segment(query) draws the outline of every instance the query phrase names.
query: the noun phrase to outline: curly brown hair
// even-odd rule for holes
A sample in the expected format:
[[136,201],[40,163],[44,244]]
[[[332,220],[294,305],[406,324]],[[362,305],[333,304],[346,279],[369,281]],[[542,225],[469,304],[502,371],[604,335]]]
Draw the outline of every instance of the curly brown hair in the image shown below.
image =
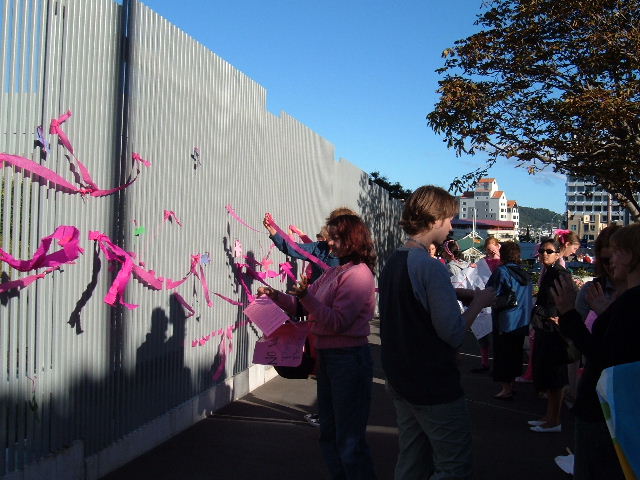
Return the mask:
[[355,264],[365,263],[373,273],[375,269],[377,256],[375,250],[370,230],[359,216],[355,215],[341,215],[334,218],[327,223],[327,227],[333,227],[334,233],[348,252],[347,258]]
[[427,185],[418,188],[406,201],[402,215],[400,225],[408,235],[414,235],[430,228],[436,221],[441,220],[455,216],[458,210],[458,203],[456,199],[445,190],[439,187],[431,185]]

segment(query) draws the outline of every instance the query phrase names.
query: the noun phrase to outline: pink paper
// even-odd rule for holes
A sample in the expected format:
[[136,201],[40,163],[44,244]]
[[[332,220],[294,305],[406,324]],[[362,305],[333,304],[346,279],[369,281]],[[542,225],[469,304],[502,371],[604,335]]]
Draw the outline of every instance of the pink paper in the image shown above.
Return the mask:
[[269,336],[274,332],[289,319],[288,315],[266,295],[262,295],[251,302],[249,306],[244,309],[244,313],[265,335]]
[[303,322],[295,324],[288,322],[281,326],[271,335],[261,338],[255,345],[253,360],[253,364],[258,364],[295,367],[301,365],[305,342],[310,329],[309,325]]

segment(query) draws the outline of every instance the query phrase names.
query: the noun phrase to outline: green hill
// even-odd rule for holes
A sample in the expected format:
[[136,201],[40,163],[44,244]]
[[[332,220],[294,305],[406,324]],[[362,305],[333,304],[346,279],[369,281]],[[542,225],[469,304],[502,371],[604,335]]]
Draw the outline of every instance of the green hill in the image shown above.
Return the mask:
[[521,229],[529,225],[534,228],[538,228],[544,225],[562,223],[564,219],[563,215],[544,208],[534,208],[519,206],[519,224]]

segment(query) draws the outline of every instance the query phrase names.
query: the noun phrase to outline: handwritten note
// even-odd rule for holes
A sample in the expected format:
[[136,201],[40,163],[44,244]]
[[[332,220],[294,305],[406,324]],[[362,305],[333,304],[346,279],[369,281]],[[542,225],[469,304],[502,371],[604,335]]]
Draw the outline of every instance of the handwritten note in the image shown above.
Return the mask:
[[267,365],[296,367],[302,363],[302,357],[306,338],[309,332],[310,326],[306,323],[293,323],[287,322],[276,330],[272,335],[261,338],[255,345],[253,359],[253,363]]
[[244,309],[244,313],[267,337],[273,333],[289,319],[288,315],[266,295],[264,295],[257,298],[253,301]]

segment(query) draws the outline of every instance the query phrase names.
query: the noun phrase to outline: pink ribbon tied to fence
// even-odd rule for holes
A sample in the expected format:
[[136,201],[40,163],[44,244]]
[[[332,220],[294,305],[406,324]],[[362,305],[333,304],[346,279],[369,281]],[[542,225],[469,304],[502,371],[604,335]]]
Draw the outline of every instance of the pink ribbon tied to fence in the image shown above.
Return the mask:
[[50,123],[49,133],[58,136],[59,141],[72,155],[74,152],[73,147],[70,142],[65,132],[62,130],[61,125],[72,116],[72,112],[70,110],[56,119],[52,119]]
[[[0,261],[3,261],[18,271],[25,272],[42,268],[48,269],[44,272],[14,281],[4,283],[0,285],[0,292],[8,291],[14,288],[23,288],[29,285],[35,281],[58,269],[65,264],[72,264],[84,251],[79,244],[79,231],[75,226],[58,226],[51,235],[42,238],[38,248],[31,259],[27,260],[23,260],[17,259],[5,251],[0,248]],[[54,240],[56,240],[61,249],[51,253],[49,251]]]
[[201,283],[207,305],[212,308],[213,302],[211,299],[209,290],[201,261],[201,254],[197,254],[191,256],[191,264],[190,273],[194,275]]
[[138,305],[128,303],[124,301],[124,293],[131,276],[135,264],[132,255],[113,243],[111,239],[106,235],[98,231],[89,231],[89,239],[98,242],[100,248],[105,255],[108,261],[119,262],[122,266],[104,298],[105,303],[113,306],[117,302],[130,309],[136,309]]
[[175,212],[170,210],[164,210],[163,217],[163,223],[167,221],[167,220],[171,221],[175,221],[178,225],[182,227],[183,226],[180,220],[177,216]]
[[139,153],[133,152],[132,155],[132,160],[135,161],[142,163],[145,167],[149,167],[151,166],[151,162],[143,159]]
[[109,195],[126,188],[137,180],[139,170],[133,179],[118,187],[111,189],[100,189],[93,181],[86,167],[79,162],[78,163],[85,186],[77,187],[69,182],[54,171],[31,160],[20,156],[0,153],[0,164],[8,164],[25,173],[31,174],[37,177],[36,180],[41,179],[52,184],[54,188],[65,193],[73,194],[88,195],[95,197],[100,197]]
[[228,354],[230,353],[233,347],[233,334],[234,326],[228,326],[221,337],[218,354],[219,356],[220,362],[217,369],[214,373],[212,377],[215,382],[221,377],[225,370],[226,362]]

